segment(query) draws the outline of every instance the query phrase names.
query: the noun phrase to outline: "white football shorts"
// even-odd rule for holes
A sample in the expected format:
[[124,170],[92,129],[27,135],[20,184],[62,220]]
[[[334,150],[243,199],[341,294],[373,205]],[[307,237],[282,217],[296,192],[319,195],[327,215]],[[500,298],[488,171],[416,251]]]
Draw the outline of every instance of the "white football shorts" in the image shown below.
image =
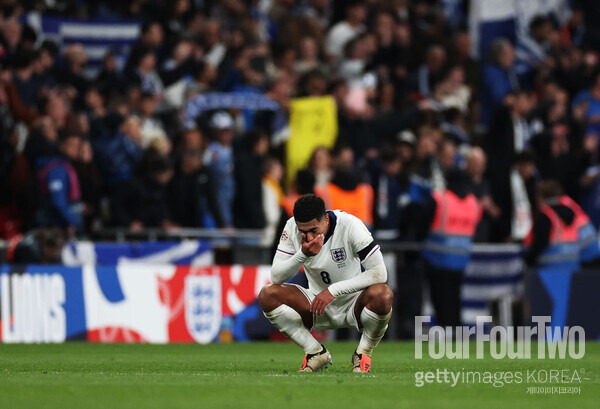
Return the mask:
[[[335,298],[326,308],[324,314],[313,318],[313,326],[310,330],[325,330],[341,328],[353,328],[360,331],[357,320],[354,313],[354,309],[358,298],[363,291],[354,293],[341,295]],[[292,285],[298,288],[306,297],[311,305],[313,300],[318,294],[314,293],[310,290],[299,285],[290,283],[286,283],[286,285]]]

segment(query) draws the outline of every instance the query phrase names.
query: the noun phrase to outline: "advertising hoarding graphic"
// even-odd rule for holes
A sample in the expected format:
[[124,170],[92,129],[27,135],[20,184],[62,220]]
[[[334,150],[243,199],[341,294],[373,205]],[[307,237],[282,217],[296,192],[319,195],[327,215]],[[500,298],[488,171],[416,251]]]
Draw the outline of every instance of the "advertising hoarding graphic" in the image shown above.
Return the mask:
[[85,340],[86,329],[84,297],[82,288],[81,269],[61,266],[45,266],[39,265],[17,266],[2,265],[0,269],[0,337],[4,343],[37,343],[60,342],[67,340]]
[[221,277],[212,275],[188,275],[185,279],[184,291],[185,293],[185,320],[188,331],[196,342],[203,344],[209,343],[216,338],[220,331],[222,314],[221,311]]
[[69,242],[62,250],[62,260],[65,265],[72,266],[80,266],[88,264],[113,266],[126,263],[145,264],[167,264],[201,266],[209,266],[214,264],[214,254],[209,241],[199,240],[183,240],[179,241],[142,242],[122,243],[79,241]]
[[[126,263],[115,266],[86,265],[82,267],[72,267],[45,265],[0,265],[0,339],[5,343],[43,343],[76,340],[95,342],[146,342],[150,343],[227,341],[228,337],[221,336],[226,332],[236,340],[264,339],[268,336],[271,328],[258,307],[256,299],[261,288],[270,282],[270,266],[217,266],[195,267],[166,264],[133,264]],[[600,330],[593,306],[597,304],[594,291],[598,286],[598,274],[591,272],[578,272],[571,275],[547,274],[543,272],[528,274],[527,292],[533,315],[553,315],[552,325],[582,325],[590,339],[599,339]],[[469,300],[480,299],[483,305],[491,287],[488,281],[472,273],[466,279],[464,290],[468,290]],[[504,277],[492,277],[503,293],[519,281]],[[494,275],[495,268],[488,268],[488,275]]]
[[[185,266],[177,266],[174,274],[169,279],[159,278],[159,294],[161,302],[169,309],[168,330],[169,342],[198,342],[187,324],[191,321],[186,317],[186,280],[191,277],[219,277],[220,285],[220,292],[219,296],[221,317],[237,317],[254,303],[261,288],[270,282],[270,266],[245,266],[235,265],[233,266],[193,267]],[[217,299],[217,294],[213,294],[213,304]],[[236,338],[243,338],[243,333]]]
[[[263,318],[261,312],[255,308],[257,295],[261,288],[270,282],[270,270],[268,266],[223,266],[195,267],[166,264],[137,264],[123,263],[115,266],[87,265],[79,267],[28,265],[3,265],[0,270],[0,337],[3,342],[62,342],[68,340],[86,340],[92,342],[137,342],[160,343],[174,342],[205,343],[217,340],[222,329],[222,317],[235,321],[238,315],[244,315],[244,321]],[[236,339],[248,339],[244,326],[236,325]]]
[[171,278],[175,274],[176,266],[170,265],[136,265],[104,266],[97,266],[87,265],[82,268],[83,274],[83,286],[86,303],[85,313],[87,325],[87,337],[89,341],[98,342],[138,342],[165,343],[169,341],[167,326],[169,315],[169,309],[161,300],[159,296],[159,280]]

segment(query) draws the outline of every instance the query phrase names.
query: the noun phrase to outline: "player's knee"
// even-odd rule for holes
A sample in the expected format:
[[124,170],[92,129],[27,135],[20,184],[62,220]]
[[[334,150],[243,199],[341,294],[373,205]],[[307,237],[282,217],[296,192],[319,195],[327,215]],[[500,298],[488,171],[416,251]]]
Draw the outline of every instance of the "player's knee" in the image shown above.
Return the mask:
[[368,305],[369,303],[369,309],[375,313],[381,315],[385,315],[389,313],[392,309],[393,301],[394,294],[390,287],[384,284],[378,284],[369,288],[370,295]]
[[279,298],[279,285],[272,284],[262,288],[258,296],[258,301],[260,306],[263,311],[267,312],[271,311],[276,308],[280,305]]

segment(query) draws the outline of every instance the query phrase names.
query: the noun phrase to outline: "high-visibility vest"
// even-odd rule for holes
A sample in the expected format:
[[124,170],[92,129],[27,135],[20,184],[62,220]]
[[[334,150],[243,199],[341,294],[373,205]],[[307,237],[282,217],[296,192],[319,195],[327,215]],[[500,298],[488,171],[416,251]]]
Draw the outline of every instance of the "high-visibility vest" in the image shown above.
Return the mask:
[[282,205],[284,208],[287,214],[288,218],[292,217],[293,215],[293,211],[294,205],[296,201],[300,196],[299,194],[295,193],[290,193],[282,198]]
[[373,199],[374,194],[371,186],[364,183],[358,184],[354,190],[349,191],[343,189],[333,183],[329,183],[324,186],[319,187],[315,187],[315,193],[323,199],[327,209],[340,209],[357,217],[370,228],[373,224]]
[[431,264],[439,268],[451,270],[464,270],[469,262],[472,245],[472,239],[481,216],[482,212],[480,205],[474,195],[470,194],[463,198],[459,197],[451,191],[446,189],[442,192],[436,191],[432,194],[437,204],[434,218],[421,255]]
[[[541,268],[566,271],[571,271],[576,270],[580,267],[579,260],[578,230],[575,221],[568,226],[549,205],[543,203],[540,207],[540,212],[547,216],[551,222],[551,228],[548,247],[542,252],[537,261],[537,267]],[[533,228],[524,241],[525,245],[530,245],[533,237]]]
[[590,262],[600,257],[600,246],[598,238],[598,233],[588,216],[578,204],[568,196],[564,195],[559,198],[559,203],[571,209],[575,214],[575,218],[574,222],[578,232],[578,240],[580,255],[580,260],[584,262]]

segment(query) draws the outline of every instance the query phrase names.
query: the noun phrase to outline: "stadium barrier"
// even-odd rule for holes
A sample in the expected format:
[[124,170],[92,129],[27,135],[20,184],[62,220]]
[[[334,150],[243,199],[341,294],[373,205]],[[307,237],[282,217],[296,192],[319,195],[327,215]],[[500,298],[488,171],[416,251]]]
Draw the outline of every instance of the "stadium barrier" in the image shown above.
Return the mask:
[[[242,258],[243,264],[215,265],[215,253],[229,233],[201,240],[191,239],[154,242],[72,242],[63,251],[64,266],[38,265],[2,265],[0,272],[0,337],[3,342],[61,342],[69,340],[85,340],[95,342],[200,342],[263,339],[268,338],[272,329],[258,308],[256,298],[261,287],[269,282],[270,266],[252,260],[270,260],[270,250],[254,246],[249,234],[241,241],[238,236],[227,242],[228,249],[242,254],[228,259]],[[600,324],[594,315],[597,291],[600,287],[600,275],[587,271],[572,273],[524,272],[520,246],[512,245],[476,245],[463,284],[463,322],[474,325],[476,315],[496,315],[497,324],[509,325],[520,322],[525,315],[552,315],[554,325],[582,325],[594,340],[600,335]],[[432,315],[418,255],[419,244],[380,240],[389,273],[389,283],[396,292],[395,319],[390,323],[390,338],[410,338],[414,329],[414,315]],[[515,301],[520,302],[521,310],[514,310]],[[305,278],[300,274],[294,278],[300,282]]]
[[1,337],[3,342],[38,343],[77,340],[96,342],[146,342],[153,343],[186,342],[208,343],[221,337],[230,337],[239,340],[248,340],[247,327],[255,327],[247,321],[264,318],[256,305],[256,297],[261,288],[269,282],[270,271],[268,266],[217,266],[195,267],[166,264],[145,264],[125,263],[118,266],[87,265],[76,267],[45,265],[3,265],[0,270]]

